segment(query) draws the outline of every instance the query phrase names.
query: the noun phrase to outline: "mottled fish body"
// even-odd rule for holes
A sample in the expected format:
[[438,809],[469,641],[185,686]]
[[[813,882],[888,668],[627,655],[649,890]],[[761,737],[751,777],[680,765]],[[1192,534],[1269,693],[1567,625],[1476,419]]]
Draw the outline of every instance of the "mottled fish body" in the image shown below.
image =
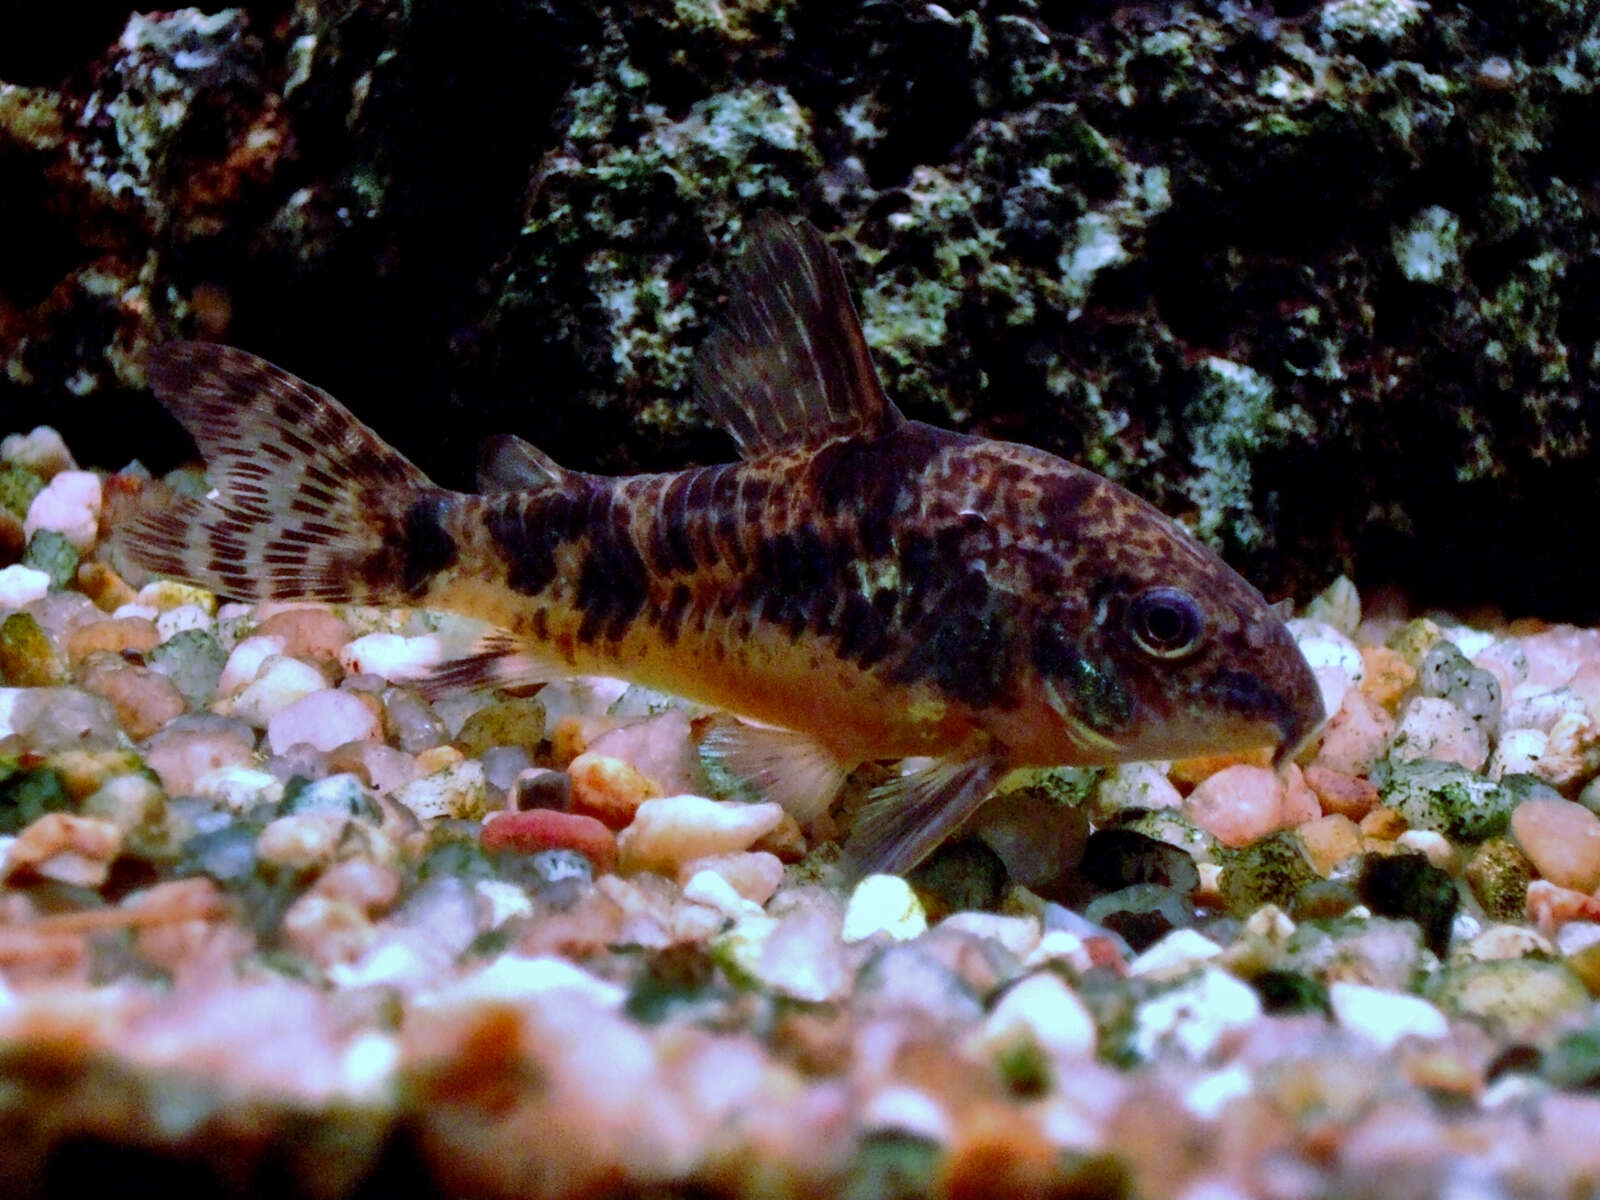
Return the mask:
[[490,444],[476,496],[440,489],[328,395],[245,352],[198,342],[166,346],[149,361],[151,384],[205,453],[216,493],[144,515],[124,536],[131,557],[150,569],[244,598],[417,605],[478,616],[504,631],[439,678],[463,684],[526,681],[573,673],[611,673],[761,722],[719,733],[727,760],[805,820],[824,809],[847,771],[864,760],[931,755],[935,765],[889,784],[862,814],[848,849],[853,869],[906,870],[969,817],[1001,774],[1015,766],[1162,758],[1270,744],[1290,754],[1324,719],[1316,683],[1281,620],[1250,585],[1159,511],[1109,481],[1037,449],[949,432],[903,418],[880,390],[837,262],[816,230],[771,220],[760,225],[731,285],[728,318],[696,360],[700,399],[740,445],[741,462],[619,479],[568,471],[513,437]]

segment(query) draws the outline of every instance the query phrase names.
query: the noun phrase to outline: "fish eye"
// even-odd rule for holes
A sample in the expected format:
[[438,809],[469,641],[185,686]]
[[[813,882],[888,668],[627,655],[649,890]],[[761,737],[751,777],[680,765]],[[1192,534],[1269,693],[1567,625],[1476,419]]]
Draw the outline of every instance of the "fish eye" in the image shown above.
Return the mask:
[[1204,630],[1204,617],[1196,600],[1186,592],[1173,587],[1156,587],[1141,593],[1134,600],[1129,611],[1129,631],[1142,650],[1154,657],[1171,660],[1187,656],[1199,647]]

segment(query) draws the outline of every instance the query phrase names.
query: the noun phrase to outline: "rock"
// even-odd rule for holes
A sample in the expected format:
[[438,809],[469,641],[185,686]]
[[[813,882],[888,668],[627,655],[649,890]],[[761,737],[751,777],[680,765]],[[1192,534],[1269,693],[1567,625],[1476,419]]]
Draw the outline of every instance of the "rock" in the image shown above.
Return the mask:
[[1199,826],[1214,835],[1223,845],[1233,847],[1243,846],[1280,828],[1283,823],[1284,784],[1276,772],[1264,767],[1237,765],[1218,771],[1200,783],[1184,802],[1184,813]]
[[173,580],[159,579],[147,584],[139,590],[137,598],[140,604],[155,608],[159,613],[163,613],[189,607],[197,608],[207,616],[212,617],[217,612],[218,602],[216,595],[205,588]]
[[881,932],[896,940],[906,940],[917,937],[927,930],[927,920],[921,905],[911,887],[902,877],[893,875],[869,875],[854,887],[845,912],[841,937],[847,943],[859,942]]
[[1435,830],[1458,842],[1475,842],[1505,832],[1513,804],[1511,793],[1457,764],[1420,759],[1410,762],[1390,764],[1375,777],[1383,804],[1399,813],[1414,828]]
[[1364,671],[1360,689],[1367,699],[1379,708],[1391,710],[1417,680],[1417,669],[1400,654],[1386,646],[1363,645],[1361,649]]
[[168,677],[190,705],[197,707],[207,704],[216,692],[228,657],[213,635],[199,628],[177,632],[149,651],[148,659],[150,668]]
[[90,749],[125,745],[126,741],[118,727],[114,710],[107,701],[77,688],[53,687],[21,689],[0,688],[0,738],[14,733],[34,751],[43,753],[59,749]]
[[468,760],[448,765],[425,775],[399,788],[394,797],[420,819],[457,818],[467,819],[482,816],[487,806],[486,781],[481,763]]
[[142,618],[116,618],[89,622],[74,627],[65,637],[63,645],[69,659],[75,665],[95,653],[146,655],[158,645],[159,637],[153,621]]
[[1579,978],[1563,963],[1522,958],[1448,964],[1429,980],[1427,995],[1448,1014],[1474,1018],[1489,1025],[1500,1037],[1516,1040],[1530,1039],[1560,1019],[1589,1009],[1590,996]]
[[1335,1019],[1341,1027],[1356,1033],[1387,1052],[1407,1038],[1434,1040],[1445,1037],[1449,1031],[1448,1020],[1436,1006],[1419,997],[1396,993],[1353,982],[1335,981],[1328,985],[1329,1003]]
[[[687,715],[678,708],[670,708],[658,714],[631,722],[601,734],[589,742],[579,760],[590,754],[620,760],[651,782],[655,795],[698,793],[706,785],[698,750],[692,736]],[[568,768],[571,773],[577,766],[577,760]]]
[[71,678],[70,665],[66,656],[54,643],[30,612],[13,612],[0,621],[0,681],[11,686],[35,688],[53,687],[67,684]]
[[364,635],[348,642],[338,650],[338,662],[348,674],[370,674],[391,681],[415,679],[443,661],[445,656],[439,637],[430,634],[410,638],[392,633],[379,632]]
[[21,564],[44,572],[48,575],[52,587],[59,590],[69,587],[75,579],[79,562],[79,551],[61,534],[49,529],[38,529],[29,540]]
[[1502,837],[1493,837],[1486,840],[1476,848],[1465,867],[1464,876],[1479,904],[1490,919],[1500,921],[1514,921],[1522,919],[1525,914],[1527,889],[1533,877],[1532,864],[1512,840]]
[[359,818],[375,825],[381,823],[382,813],[357,776],[349,773],[334,773],[312,781],[292,780],[285,787],[278,809],[278,816],[320,813]]
[[1313,763],[1350,776],[1366,775],[1382,755],[1395,728],[1395,722],[1388,712],[1358,689],[1353,689],[1346,694],[1342,707],[1329,720]]
[[78,816],[64,812],[49,812],[27,825],[5,852],[3,870],[8,881],[17,875],[30,876],[96,889],[106,881],[112,863],[122,848],[123,832],[117,825],[107,820]]
[[1510,818],[1510,833],[1542,877],[1559,886],[1585,892],[1593,892],[1600,887],[1600,818],[1581,805],[1558,797],[1528,799],[1517,805]]
[[19,609],[29,603],[46,595],[49,590],[51,579],[47,572],[16,563],[0,568],[0,612],[10,609]]
[[214,619],[206,608],[198,604],[184,604],[158,611],[155,621],[159,636],[165,641],[182,632],[191,631],[211,632],[215,626]]
[[394,742],[401,750],[414,754],[440,745],[448,740],[449,734],[444,722],[423,699],[410,690],[402,688],[390,688],[383,693],[382,698],[385,710],[385,721]]
[[331,771],[350,771],[360,778],[380,796],[400,789],[417,778],[420,773],[412,756],[377,741],[348,742],[328,752],[328,764]]
[[637,809],[632,822],[619,836],[619,856],[623,872],[652,871],[675,875],[681,864],[708,855],[748,849],[779,823],[783,810],[774,803],[749,804],[711,800],[691,795],[647,799]]
[[225,706],[228,713],[260,729],[265,729],[279,712],[305,697],[328,688],[327,680],[314,666],[279,655],[273,655],[262,661],[258,674]]
[[1361,682],[1364,672],[1362,655],[1349,637],[1329,624],[1309,618],[1298,618],[1288,621],[1288,627],[1314,675],[1320,691],[1325,713],[1334,714],[1341,708],[1346,693]]
[[1141,952],[1128,968],[1129,974],[1135,976],[1170,977],[1180,973],[1184,974],[1222,953],[1222,947],[1194,929],[1175,929]]
[[349,820],[346,816],[334,813],[320,812],[278,817],[262,829],[255,842],[255,855],[261,863],[296,873],[304,873],[328,866],[337,860]]
[[1416,922],[1430,950],[1442,957],[1448,948],[1452,926],[1459,904],[1455,882],[1448,872],[1432,864],[1420,854],[1379,855],[1370,853],[1363,861],[1358,887],[1361,899],[1375,913],[1381,916],[1410,918]]
[[98,523],[102,500],[102,486],[99,477],[90,471],[64,470],[54,475],[30,503],[24,526],[26,536],[31,540],[38,530],[47,529],[60,534],[80,553],[92,550],[98,535]]
[[1332,814],[1301,825],[1294,831],[1304,846],[1312,865],[1319,875],[1328,877],[1338,864],[1361,852],[1363,847],[1359,827],[1348,817],[1341,814]]
[[485,851],[492,853],[511,852],[530,854],[545,850],[560,849],[573,850],[590,860],[596,875],[615,870],[617,857],[616,836],[605,825],[591,817],[548,809],[535,809],[523,812],[493,814],[484,824],[481,841]]
[[1248,1027],[1262,1015],[1261,1001],[1252,988],[1217,967],[1205,967],[1144,1002],[1134,1014],[1125,1049],[1145,1062],[1171,1052],[1193,1063],[1205,1060],[1228,1031]]
[[121,665],[111,669],[86,671],[83,678],[83,688],[106,698],[116,711],[119,724],[132,738],[144,740],[187,709],[184,697],[167,677],[148,668]]
[[514,781],[509,797],[512,807],[518,810],[549,809],[564,811],[570,809],[572,800],[572,780],[566,772],[540,767],[533,767],[520,772]]
[[1316,795],[1324,813],[1343,816],[1357,822],[1378,805],[1379,795],[1376,786],[1366,779],[1348,775],[1319,764],[1313,764],[1305,769],[1304,776],[1306,783]]
[[[101,610],[109,614],[118,608],[136,602],[136,591],[112,568],[103,562],[89,561],[80,564],[76,578],[77,588]],[[5,606],[0,601],[0,609]]]
[[[532,754],[520,746],[489,746],[479,756],[484,766],[486,778],[489,785],[502,795],[513,792],[517,778],[527,771],[534,769]],[[515,803],[510,803],[508,807],[515,808]]]
[[1400,763],[1426,759],[1458,764],[1473,772],[1480,770],[1489,759],[1489,736],[1483,724],[1472,719],[1447,699],[1419,695],[1407,705],[1389,742],[1387,754],[1392,762]]
[[360,697],[349,692],[324,687],[303,695],[276,709],[267,725],[267,742],[273,753],[280,754],[297,744],[308,744],[322,751],[329,751],[344,743],[377,739],[383,735],[380,717]]
[[1148,763],[1126,763],[1116,765],[1101,779],[1096,797],[1097,812],[1114,814],[1124,809],[1180,809],[1184,801],[1178,790],[1158,764]]
[[340,662],[340,653],[353,636],[347,622],[336,613],[322,607],[296,607],[274,613],[262,621],[256,632],[258,636],[281,638],[284,644],[282,652],[294,658],[329,664]]
[[1424,697],[1437,697],[1448,701],[1489,738],[1499,731],[1501,720],[1502,692],[1499,680],[1493,673],[1470,662],[1451,641],[1438,642],[1424,657],[1418,672],[1418,683]]
[[1060,790],[1042,782],[1002,788],[982,805],[970,828],[1000,859],[1011,881],[1034,890],[1046,889],[1077,866],[1089,834],[1089,816],[1085,803],[1061,799]]
[[1315,869],[1307,858],[1301,840],[1292,833],[1274,834],[1226,854],[1221,882],[1222,899],[1231,915],[1243,917],[1269,901],[1285,908],[1297,891],[1317,878]]
[[1099,829],[1089,837],[1079,870],[1083,879],[1106,891],[1115,891],[1134,884],[1153,883],[1169,888],[1185,896],[1198,888],[1199,878],[1193,860],[1183,849],[1127,828]]
[[520,698],[494,702],[470,715],[452,741],[469,757],[480,757],[489,747],[518,747],[531,752],[536,751],[544,737],[545,715],[543,704],[535,698]]
[[1025,977],[1005,991],[989,1012],[977,1034],[977,1046],[996,1059],[1003,1060],[1029,1050],[1040,1052],[1061,1066],[1093,1058],[1098,1041],[1095,1020],[1081,998],[1057,974],[1045,970]]
[[152,738],[145,754],[146,764],[156,772],[169,795],[182,795],[195,793],[200,778],[221,767],[251,764],[254,757],[254,738],[244,730],[225,721],[218,727],[189,729],[168,727]]
[[61,434],[51,426],[39,425],[26,434],[16,433],[8,434],[0,442],[0,461],[13,468],[28,471],[43,480],[49,480],[64,471],[74,470],[77,465]]
[[678,877],[681,884],[702,871],[713,872],[722,877],[740,897],[763,906],[777,890],[783,879],[784,869],[782,862],[774,855],[763,851],[740,851],[703,856],[681,864]]
[[1195,919],[1193,909],[1184,896],[1172,888],[1152,883],[1139,883],[1096,898],[1083,909],[1085,920],[1123,939],[1132,951],[1139,953],[1176,929],[1190,927]]
[[625,761],[590,751],[585,751],[572,760],[567,769],[571,782],[573,811],[595,817],[614,830],[621,830],[628,826],[643,803],[661,794],[654,781]]
[[270,773],[239,762],[206,771],[192,783],[192,794],[212,799],[221,807],[234,814],[242,814],[259,805],[266,804],[276,805],[281,801],[285,785]]

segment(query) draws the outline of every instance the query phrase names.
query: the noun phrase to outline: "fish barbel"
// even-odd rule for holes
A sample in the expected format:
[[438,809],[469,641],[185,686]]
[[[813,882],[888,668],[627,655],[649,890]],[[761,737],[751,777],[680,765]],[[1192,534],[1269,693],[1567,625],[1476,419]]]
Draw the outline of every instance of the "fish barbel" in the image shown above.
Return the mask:
[[170,343],[148,359],[152,388],[198,442],[215,492],[145,513],[121,534],[131,558],[148,569],[240,598],[421,606],[479,617],[502,631],[439,677],[462,686],[528,681],[585,673],[612,674],[747,717],[716,735],[725,761],[804,821],[824,811],[848,772],[865,760],[931,756],[933,764],[883,785],[858,817],[845,853],[851,870],[906,871],[971,816],[1000,777],[1013,767],[1177,757],[1273,744],[1282,763],[1325,719],[1316,681],[1282,621],[1252,586],[1159,510],[1102,477],[1035,448],[949,432],[905,418],[882,392],[836,258],[817,229],[773,218],[758,222],[730,283],[728,312],[695,361],[699,401],[739,444],[741,462],[618,478],[566,470],[518,438],[493,439],[480,467],[480,495],[442,490],[326,393],[243,351],[206,343]]

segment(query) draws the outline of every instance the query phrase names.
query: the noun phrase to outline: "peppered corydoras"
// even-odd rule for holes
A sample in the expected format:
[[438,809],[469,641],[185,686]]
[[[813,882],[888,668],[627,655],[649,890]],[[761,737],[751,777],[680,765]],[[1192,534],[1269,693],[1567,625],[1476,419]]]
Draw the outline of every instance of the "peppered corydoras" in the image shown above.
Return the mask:
[[1013,766],[1175,757],[1273,743],[1284,760],[1324,719],[1315,680],[1282,623],[1256,590],[1161,512],[1107,480],[1034,448],[948,432],[904,418],[880,389],[837,261],[817,230],[773,219],[758,223],[731,282],[727,317],[696,359],[699,399],[740,445],[741,462],[618,479],[566,470],[518,438],[495,438],[485,450],[477,496],[442,490],[328,395],[243,351],[202,343],[172,343],[150,357],[151,385],[201,446],[216,492],[144,514],[122,537],[141,565],[239,598],[420,605],[480,617],[501,629],[468,658],[443,666],[434,682],[470,686],[602,672],[681,694],[755,721],[721,727],[715,752],[803,821],[823,811],[850,769],[865,760],[931,756],[935,762],[882,786],[858,819],[846,852],[851,870],[907,870],[971,816],[994,783]]

